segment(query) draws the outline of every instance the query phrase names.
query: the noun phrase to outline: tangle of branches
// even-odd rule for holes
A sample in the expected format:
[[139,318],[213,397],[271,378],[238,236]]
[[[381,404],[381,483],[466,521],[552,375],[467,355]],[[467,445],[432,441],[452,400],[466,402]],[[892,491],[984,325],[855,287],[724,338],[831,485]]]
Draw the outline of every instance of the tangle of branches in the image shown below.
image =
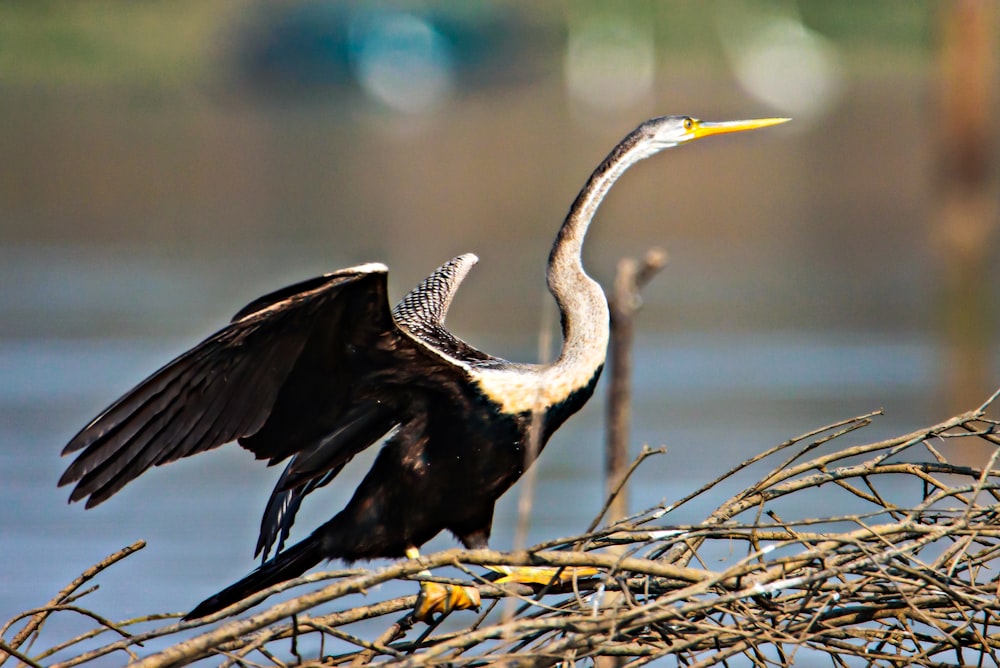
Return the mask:
[[[743,665],[783,666],[810,656],[837,665],[1000,665],[1000,602],[998,598],[1000,472],[996,468],[999,423],[987,415],[994,397],[980,408],[919,431],[876,442],[844,445],[877,414],[862,415],[797,437],[743,463],[689,495],[609,524],[598,518],[582,534],[515,552],[449,550],[375,570],[358,569],[306,576],[249,599],[220,615],[185,623],[168,614],[116,622],[81,605],[84,584],[143,545],[138,542],[90,568],[43,607],[30,610],[0,626],[0,664],[75,666],[99,659],[103,664],[166,668],[201,661],[208,665],[247,666],[404,664],[408,666],[500,664],[542,667],[616,656],[620,665],[720,666],[739,656]],[[408,614],[416,596],[393,598],[346,609],[335,601],[395,579],[418,579],[426,568],[437,578],[448,567],[465,585],[479,586],[485,606],[481,614],[454,614],[447,625],[413,625]],[[558,575],[548,587],[496,586],[478,575],[485,564],[550,566]],[[717,496],[719,483],[730,478],[743,488],[694,526],[670,522],[678,507]],[[78,637],[49,642],[43,630],[53,615],[83,615],[93,620],[93,630]],[[951,464],[945,455],[954,443],[979,451],[982,467]],[[295,587],[306,593],[256,612],[245,612],[275,590]],[[378,637],[360,637],[357,622],[380,620]],[[599,576],[572,577],[571,566],[597,567]],[[839,514],[810,517],[806,509],[837,508]],[[644,449],[629,473],[658,451]],[[144,644],[156,639],[158,650],[146,652]]]

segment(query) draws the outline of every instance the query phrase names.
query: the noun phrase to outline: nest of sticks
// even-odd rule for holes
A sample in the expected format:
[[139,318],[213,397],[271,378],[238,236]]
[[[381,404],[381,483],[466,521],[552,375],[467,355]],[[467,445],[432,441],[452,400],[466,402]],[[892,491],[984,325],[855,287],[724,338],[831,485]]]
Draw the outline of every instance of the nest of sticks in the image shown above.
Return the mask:
[[[374,570],[352,570],[309,575],[276,588],[309,592],[241,618],[216,616],[183,623],[170,614],[116,622],[82,606],[86,583],[142,545],[132,545],[87,570],[45,606],[28,611],[0,627],[0,659],[32,665],[76,666],[91,662],[179,667],[202,659],[224,666],[363,665],[373,663],[546,666],[591,660],[608,665],[638,666],[650,662],[705,667],[744,657],[754,666],[781,666],[813,657],[835,665],[995,665],[1000,663],[1000,607],[996,566],[1000,556],[998,422],[987,415],[995,396],[978,409],[920,431],[877,442],[843,446],[847,435],[869,424],[876,414],[860,416],[797,437],[745,462],[686,497],[601,526],[600,517],[584,533],[517,552],[449,550]],[[482,591],[484,611],[452,615],[445,625],[413,625],[408,614],[416,596],[375,600],[370,593],[361,606],[346,609],[341,599],[389,581],[419,579],[421,569],[430,569],[435,580],[445,569]],[[493,585],[477,574],[485,564],[565,566],[562,576],[545,588]],[[711,493],[727,478],[743,488],[698,524],[681,526],[669,523],[674,509]],[[94,620],[94,630],[78,637],[50,643],[42,631],[52,615],[84,615]],[[958,443],[974,448],[985,467],[954,465],[942,454]],[[381,617],[378,637],[362,638],[351,626]],[[818,517],[797,517],[810,507],[849,509],[849,513]],[[599,575],[582,578],[569,576],[571,566],[599,567]],[[633,471],[657,451],[646,449],[632,465]],[[150,654],[142,645],[155,639],[162,649]],[[259,594],[240,605],[247,609],[265,598]]]

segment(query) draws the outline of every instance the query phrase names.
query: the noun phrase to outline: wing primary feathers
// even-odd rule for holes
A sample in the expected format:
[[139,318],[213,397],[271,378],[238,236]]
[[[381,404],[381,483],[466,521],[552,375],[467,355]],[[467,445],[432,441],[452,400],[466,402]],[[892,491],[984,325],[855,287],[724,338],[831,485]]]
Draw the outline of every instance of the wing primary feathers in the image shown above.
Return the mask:
[[[186,430],[178,432],[177,422],[184,412],[184,394],[176,393],[162,410],[149,417],[135,414],[128,424],[135,427],[127,438],[114,440],[101,447],[111,449],[107,452],[95,453],[91,460],[100,462],[83,477],[71,496],[71,502],[90,494],[86,507],[92,507],[107,499],[126,484],[154,464],[170,460],[169,455],[182,445],[190,432]],[[197,369],[191,369],[196,375]]]
[[[234,417],[230,408],[238,397],[238,392],[219,392],[211,392],[210,403],[202,413],[196,423],[197,431],[189,432],[186,438],[180,443],[173,459],[180,458],[209,449],[215,444],[220,444],[233,439],[237,434],[227,427],[231,426]],[[238,375],[227,378],[227,382],[231,381],[238,386],[243,380],[244,371]],[[208,389],[212,386],[210,382]]]
[[150,418],[143,420],[139,416],[151,410],[154,418],[172,405],[182,399],[182,392],[170,392],[180,383],[185,384],[200,371],[201,365],[175,369],[172,374],[164,374],[162,378],[162,387],[152,394],[146,394],[152,383],[144,383],[116,404],[117,409],[124,410],[127,404],[132,408],[128,414],[123,414],[112,426],[101,429],[100,435],[89,439],[86,450],[68,467],[58,483],[64,485],[79,480],[95,469],[105,464],[108,460],[120,457],[120,451],[124,445],[128,443]]
[[[70,496],[71,502],[89,497],[87,506],[98,504],[151,466],[158,465],[258,433],[268,423],[280,395],[287,389],[291,398],[305,391],[329,399],[298,407],[292,402],[271,428],[275,438],[285,433],[287,424],[308,425],[313,409],[332,411],[329,420],[336,422],[337,407],[328,403],[344,396],[344,390],[331,391],[334,385],[351,379],[324,371],[343,365],[352,342],[394,332],[385,296],[386,268],[378,263],[351,268],[295,284],[254,301],[239,312],[233,322],[174,359],[107,408],[69,441],[62,454],[79,453],[60,478],[59,485],[77,483]],[[260,456],[281,459],[297,451],[290,448],[265,453],[254,450],[255,440],[243,444]],[[346,304],[365,304],[364,317],[344,312]],[[295,371],[306,346],[312,346],[307,365]],[[308,443],[315,439],[306,430],[301,433]],[[259,444],[274,449],[274,444],[264,439]]]
[[[77,434],[62,451],[63,456],[85,448],[90,448],[100,442],[108,440],[119,430],[129,423],[134,415],[162,397],[170,388],[198,367],[198,361],[195,356],[187,354],[178,358],[157,372],[118,400]],[[81,461],[77,460],[74,466]]]
[[142,451],[150,440],[162,432],[163,424],[157,429],[153,429],[155,421],[146,422],[135,435],[115,452],[113,457],[107,458],[83,476],[70,495],[70,501],[75,502],[89,495],[86,505],[87,508],[94,507],[115,493],[131,479],[124,474],[131,471],[133,478],[150,466],[146,460],[152,453]]
[[[276,357],[280,359],[282,355],[297,356],[298,352],[294,348],[297,341],[284,341],[279,345],[274,345],[267,356],[254,365],[247,364],[237,365],[235,369],[222,369],[223,378],[207,377],[202,393],[209,397],[207,403],[190,411],[187,422],[177,426],[185,436],[177,442],[173,449],[158,460],[156,464],[162,464],[200,452],[256,431],[268,418],[277,389],[263,382],[262,377],[275,375],[274,370],[282,365],[270,361]],[[283,379],[285,371],[276,374]]]
[[304,334],[280,335],[262,347],[260,360],[248,359],[246,351],[262,335],[257,324],[236,324],[217,333],[163,368],[115,403],[71,441],[64,452],[85,449],[62,475],[59,485],[80,481],[70,496],[72,502],[91,494],[87,507],[96,505],[153,465],[157,465],[212,448],[257,430],[267,419],[273,399],[304,343]]
[[[234,393],[224,391],[212,377],[216,372],[210,367],[213,361],[210,354],[192,357],[197,363],[176,369],[163,389],[149,397],[102,436],[103,442],[97,440],[64,474],[65,483],[78,478],[80,483],[70,496],[72,502],[91,494],[87,507],[100,503],[151,466],[171,461],[187,454],[207,449],[232,439],[235,434],[227,434],[225,428],[215,428],[225,416],[226,407],[234,397]],[[222,384],[240,386],[244,376],[253,373],[255,367],[245,366],[232,377],[227,370]],[[210,396],[208,405],[191,402],[191,394]]]

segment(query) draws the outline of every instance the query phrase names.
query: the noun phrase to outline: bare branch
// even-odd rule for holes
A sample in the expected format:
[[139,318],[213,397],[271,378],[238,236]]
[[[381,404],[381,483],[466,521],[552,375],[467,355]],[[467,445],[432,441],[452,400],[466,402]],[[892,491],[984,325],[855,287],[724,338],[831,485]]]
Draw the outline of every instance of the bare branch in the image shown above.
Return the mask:
[[[2,627],[0,651],[27,666],[39,666],[56,653],[80,652],[60,665],[66,668],[126,651],[138,667],[182,666],[214,655],[227,666],[341,665],[359,667],[375,663],[410,666],[495,664],[547,666],[585,659],[617,658],[635,667],[666,657],[686,666],[715,666],[741,656],[754,666],[784,666],[822,656],[835,667],[874,662],[887,665],[997,664],[1000,646],[1000,472],[997,468],[996,421],[986,416],[989,404],[931,427],[878,442],[827,447],[856,433],[872,416],[860,416],[795,438],[747,462],[780,457],[779,463],[761,477],[748,479],[700,523],[684,526],[665,524],[670,507],[658,506],[618,521],[519,551],[449,550],[373,570],[359,569],[307,576],[275,588],[204,621],[179,623],[165,615],[115,622],[79,607],[81,577],[45,607],[27,611]],[[489,609],[478,617],[460,613],[447,625],[414,628],[408,614],[416,596],[380,600],[373,593],[380,583],[421,579],[426,568],[434,579],[478,587],[485,601],[509,597],[526,603],[507,618]],[[83,613],[98,621],[96,629],[33,654],[22,647],[49,616]],[[550,587],[497,586],[478,574],[482,565],[550,567],[555,577]],[[984,448],[992,455],[981,468],[951,464],[933,442],[944,439]],[[295,587],[307,592],[240,618],[232,618],[276,591]],[[365,605],[330,611],[317,608],[366,591]],[[373,639],[351,625],[372,619],[386,619]],[[854,512],[809,517],[805,508],[849,508]],[[2,638],[23,618],[34,623],[14,636],[21,647]],[[572,566],[593,567],[598,574],[584,578],[567,576]],[[721,478],[748,475],[746,461]],[[160,651],[151,654],[141,644],[156,637]],[[710,493],[716,480],[680,502]],[[631,470],[655,451],[646,449]],[[110,564],[104,562],[85,573],[93,574]],[[99,645],[102,634],[119,636]]]

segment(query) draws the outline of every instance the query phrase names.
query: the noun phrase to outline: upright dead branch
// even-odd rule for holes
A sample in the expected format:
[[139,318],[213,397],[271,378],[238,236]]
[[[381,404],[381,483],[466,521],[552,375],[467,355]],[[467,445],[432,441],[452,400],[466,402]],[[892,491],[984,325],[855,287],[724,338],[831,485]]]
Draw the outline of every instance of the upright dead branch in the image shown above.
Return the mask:
[[628,500],[626,491],[620,485],[628,464],[628,447],[631,419],[631,395],[632,355],[634,336],[634,318],[641,304],[641,290],[665,266],[667,257],[663,249],[653,248],[646,252],[641,264],[630,258],[623,258],[618,264],[613,293],[609,300],[611,334],[608,361],[609,377],[605,470],[606,490],[612,501],[607,515],[610,520],[619,520],[627,514]]
[[993,384],[991,359],[996,330],[993,281],[984,280],[994,259],[1000,220],[997,147],[997,76],[1000,65],[1000,14],[997,3],[974,0],[953,0],[937,7],[939,51],[938,121],[932,125],[938,136],[935,159],[937,207],[934,245],[940,249],[941,314],[936,320],[942,329],[947,363],[942,370],[945,386],[942,393],[952,411],[969,404]]
[[[610,522],[625,518],[628,509],[627,480],[628,472],[627,468],[632,400],[631,395],[632,357],[634,337],[634,320],[641,304],[641,290],[665,265],[666,253],[655,247],[646,252],[641,265],[631,258],[623,258],[618,264],[613,293],[609,299],[610,319],[610,341],[608,363],[610,380],[607,408],[607,434],[605,452],[605,484],[608,501],[603,511]],[[600,657],[595,660],[595,668],[615,668],[623,664],[622,657]],[[613,606],[621,605],[620,596],[612,595],[606,603]]]

